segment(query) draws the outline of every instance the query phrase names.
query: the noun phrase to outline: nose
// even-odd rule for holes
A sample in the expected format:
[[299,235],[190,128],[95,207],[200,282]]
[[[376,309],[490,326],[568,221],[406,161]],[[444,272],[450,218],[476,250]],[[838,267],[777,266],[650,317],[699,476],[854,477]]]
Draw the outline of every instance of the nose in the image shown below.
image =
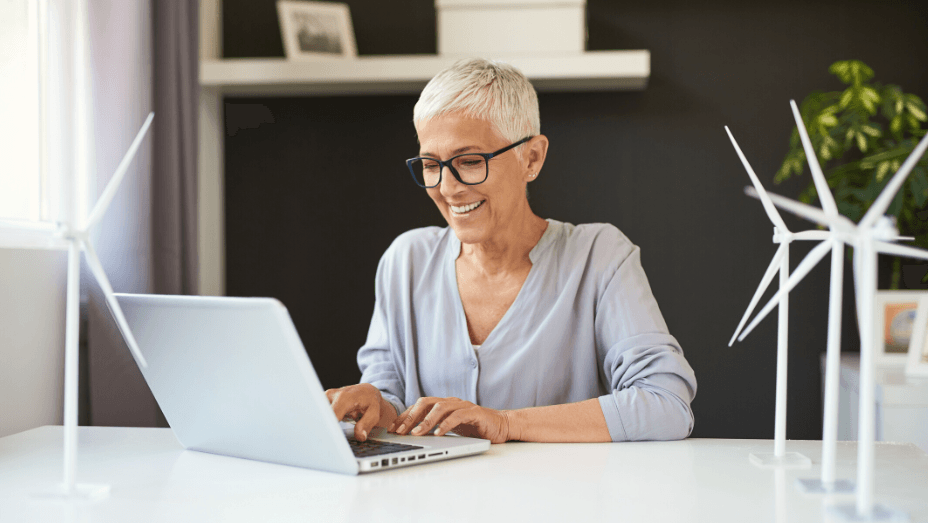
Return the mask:
[[440,191],[442,195],[448,197],[460,191],[464,188],[464,184],[460,183],[453,174],[448,166],[442,166],[441,179],[439,186]]

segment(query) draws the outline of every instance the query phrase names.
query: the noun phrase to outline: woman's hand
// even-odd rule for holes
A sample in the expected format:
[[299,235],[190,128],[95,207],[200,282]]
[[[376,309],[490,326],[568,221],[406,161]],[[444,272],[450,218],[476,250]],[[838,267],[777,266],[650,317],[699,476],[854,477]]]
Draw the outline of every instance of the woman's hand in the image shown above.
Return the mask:
[[452,397],[448,398],[422,397],[415,404],[399,415],[388,430],[399,434],[426,435],[437,426],[435,434],[441,436],[452,430],[459,435],[487,439],[494,443],[504,443],[510,439],[510,419],[506,411],[499,411],[478,406],[473,403]]
[[354,437],[360,441],[365,441],[371,429],[377,426],[386,427],[390,425],[396,417],[396,409],[383,398],[379,390],[371,384],[363,383],[325,391],[338,420],[348,419],[355,420]]

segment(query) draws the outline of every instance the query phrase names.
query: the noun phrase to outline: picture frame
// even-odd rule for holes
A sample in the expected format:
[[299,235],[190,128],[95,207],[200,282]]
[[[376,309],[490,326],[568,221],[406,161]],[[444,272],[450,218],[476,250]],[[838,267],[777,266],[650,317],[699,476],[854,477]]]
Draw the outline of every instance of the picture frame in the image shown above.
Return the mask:
[[313,1],[279,0],[277,4],[278,15],[285,52],[288,60],[300,60],[351,59],[357,56],[356,44],[348,4],[342,3]]
[[907,376],[922,377],[928,378],[928,338],[928,304],[928,295],[923,295],[919,302],[913,330],[906,361],[905,373]]
[[926,295],[926,291],[910,290],[900,291],[876,291],[873,309],[876,344],[875,362],[883,364],[894,364],[902,366],[907,360],[920,301]]

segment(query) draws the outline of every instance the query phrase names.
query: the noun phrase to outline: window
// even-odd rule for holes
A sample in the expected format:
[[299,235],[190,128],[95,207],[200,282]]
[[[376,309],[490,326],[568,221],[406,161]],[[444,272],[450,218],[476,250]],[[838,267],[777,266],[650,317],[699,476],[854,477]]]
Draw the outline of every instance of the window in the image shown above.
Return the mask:
[[11,219],[35,221],[48,219],[47,189],[44,185],[41,145],[41,109],[39,0],[0,0],[0,91],[0,173],[0,219]]

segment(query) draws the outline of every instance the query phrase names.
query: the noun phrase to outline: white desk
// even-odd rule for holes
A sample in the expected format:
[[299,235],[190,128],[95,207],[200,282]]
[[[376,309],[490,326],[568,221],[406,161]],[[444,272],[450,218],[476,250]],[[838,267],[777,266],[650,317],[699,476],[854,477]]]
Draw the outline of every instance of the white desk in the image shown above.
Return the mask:
[[[823,497],[800,494],[793,484],[796,478],[818,476],[820,442],[789,441],[786,450],[801,452],[812,459],[813,467],[804,471],[776,471],[758,469],[749,463],[748,453],[772,450],[772,441],[691,439],[685,441],[608,444],[542,444],[512,443],[494,446],[484,455],[355,477],[183,451],[169,429],[80,427],[79,482],[111,484],[110,497],[98,502],[51,501],[31,495],[61,480],[61,427],[43,427],[0,439],[0,522],[78,521],[117,522],[297,521],[302,522],[378,521],[469,522],[523,521],[738,522],[824,522]],[[878,443],[876,450],[876,500],[907,511],[912,522],[928,521],[928,455],[913,445]],[[838,444],[838,478],[854,477],[855,443]],[[850,497],[833,497],[824,502],[854,502]]]

